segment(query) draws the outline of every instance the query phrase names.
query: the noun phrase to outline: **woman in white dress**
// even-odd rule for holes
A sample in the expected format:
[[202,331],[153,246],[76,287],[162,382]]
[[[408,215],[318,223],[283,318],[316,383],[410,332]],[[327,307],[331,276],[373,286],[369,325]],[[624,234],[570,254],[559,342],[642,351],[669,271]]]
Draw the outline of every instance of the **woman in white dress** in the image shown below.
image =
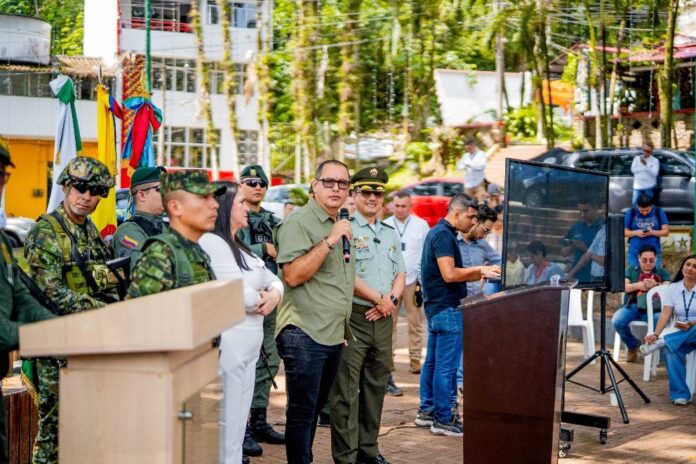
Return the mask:
[[205,234],[198,243],[210,257],[213,270],[219,280],[244,279],[244,302],[246,313],[244,321],[222,333],[220,347],[221,351],[219,368],[223,383],[223,397],[221,401],[220,445],[219,462],[223,464],[237,464],[249,461],[242,451],[245,428],[254,390],[256,364],[259,356],[263,338],[263,321],[265,316],[275,309],[283,295],[283,284],[247,246],[237,238],[237,232],[248,225],[247,214],[249,209],[242,192],[233,183],[224,195],[218,197],[219,211],[214,232]]

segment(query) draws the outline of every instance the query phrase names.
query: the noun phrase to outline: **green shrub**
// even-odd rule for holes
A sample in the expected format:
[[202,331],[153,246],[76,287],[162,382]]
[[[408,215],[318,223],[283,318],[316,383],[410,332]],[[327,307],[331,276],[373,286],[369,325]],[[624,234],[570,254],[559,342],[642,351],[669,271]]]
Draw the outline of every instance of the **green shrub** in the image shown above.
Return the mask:
[[504,117],[505,130],[516,138],[528,138],[536,136],[537,132],[537,121],[538,121],[536,105],[532,104],[528,104],[523,107],[509,111]]

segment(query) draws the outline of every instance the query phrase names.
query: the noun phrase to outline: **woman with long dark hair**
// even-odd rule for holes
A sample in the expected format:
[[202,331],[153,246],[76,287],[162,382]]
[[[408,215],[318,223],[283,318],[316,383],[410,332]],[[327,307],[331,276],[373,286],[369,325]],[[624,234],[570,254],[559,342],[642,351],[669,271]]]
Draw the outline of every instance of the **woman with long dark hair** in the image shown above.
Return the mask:
[[247,457],[243,456],[242,447],[247,420],[252,400],[255,380],[255,370],[263,339],[263,321],[265,316],[275,309],[283,295],[283,284],[249,248],[237,238],[237,232],[248,225],[247,219],[248,207],[244,197],[236,184],[232,184],[224,195],[217,197],[219,207],[218,216],[213,233],[205,233],[198,243],[210,257],[213,270],[219,280],[230,280],[243,279],[246,316],[243,322],[223,332],[220,345],[221,353],[219,367],[223,383],[223,397],[221,403],[220,463],[235,464],[248,461]]
[[[662,303],[661,315],[655,327],[654,333],[648,334],[645,338],[646,344],[639,347],[642,353],[647,354],[664,346],[664,356],[668,375],[670,390],[670,399],[676,405],[685,405],[691,402],[692,394],[688,386],[686,378],[686,355],[696,349],[696,284],[696,255],[691,255],[684,259],[666,292],[666,296]],[[668,327],[673,315],[675,319],[673,327]],[[659,337],[664,332],[663,337]]]

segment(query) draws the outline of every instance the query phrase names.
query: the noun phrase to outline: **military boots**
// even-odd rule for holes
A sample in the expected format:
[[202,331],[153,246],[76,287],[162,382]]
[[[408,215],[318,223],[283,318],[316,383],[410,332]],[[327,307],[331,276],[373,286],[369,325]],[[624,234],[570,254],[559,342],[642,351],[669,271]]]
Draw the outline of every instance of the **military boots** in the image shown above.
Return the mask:
[[259,442],[263,442],[271,444],[286,444],[285,435],[273,429],[271,425],[266,420],[266,408],[251,408],[250,413],[250,425],[254,438]]

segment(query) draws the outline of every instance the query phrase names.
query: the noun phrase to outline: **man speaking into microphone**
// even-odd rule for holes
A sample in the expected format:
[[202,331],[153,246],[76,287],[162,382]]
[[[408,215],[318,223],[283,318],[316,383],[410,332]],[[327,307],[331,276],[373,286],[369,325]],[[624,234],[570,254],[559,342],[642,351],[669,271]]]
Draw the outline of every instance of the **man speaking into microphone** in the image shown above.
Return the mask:
[[325,403],[337,372],[344,343],[351,338],[349,324],[355,281],[355,263],[349,248],[349,262],[344,261],[342,240],[352,238],[351,221],[338,218],[338,213],[348,194],[350,178],[347,166],[336,160],[326,160],[317,167],[315,178],[311,183],[314,198],[286,219],[277,230],[277,242],[279,274],[285,286],[285,296],[278,309],[276,335],[278,351],[285,365],[287,395],[286,424],[286,446],[287,462],[291,464],[308,464],[313,461],[312,448],[319,410]]
[[358,462],[365,464],[389,464],[379,451],[378,438],[386,386],[392,363],[392,314],[399,309],[399,300],[404,290],[406,269],[401,250],[401,241],[395,229],[379,220],[378,215],[382,208],[388,175],[379,167],[369,167],[356,172],[351,181],[356,194],[357,211],[353,219],[353,237],[356,274],[350,326],[353,338],[343,352],[338,373],[331,392],[332,455],[335,464],[348,464]]

